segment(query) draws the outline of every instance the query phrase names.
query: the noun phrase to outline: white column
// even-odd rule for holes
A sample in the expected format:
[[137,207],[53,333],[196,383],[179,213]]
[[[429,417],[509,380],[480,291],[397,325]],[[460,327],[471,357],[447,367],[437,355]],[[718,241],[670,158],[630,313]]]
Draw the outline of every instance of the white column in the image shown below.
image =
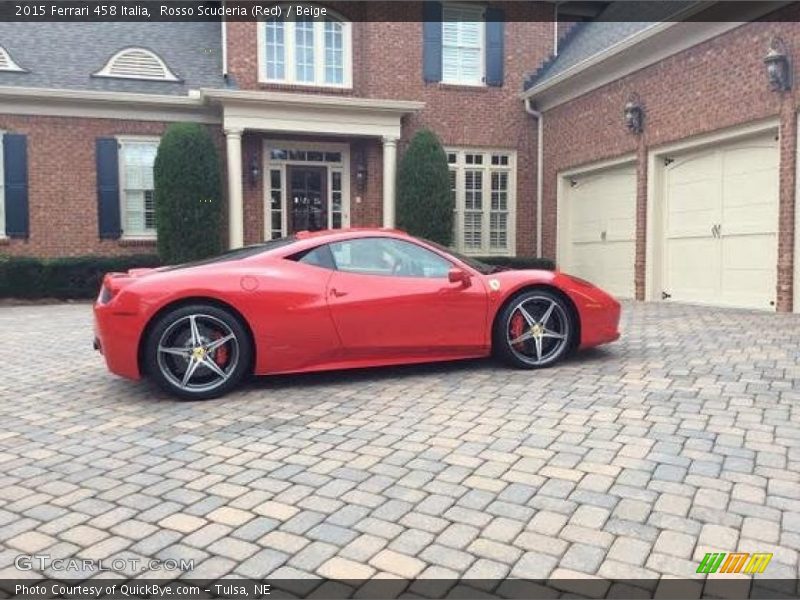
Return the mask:
[[243,185],[242,152],[241,147],[242,129],[225,129],[226,138],[228,190],[228,207],[229,249],[242,247],[244,243],[243,204]]
[[395,225],[395,199],[397,156],[397,138],[393,137],[383,137],[383,226],[393,228]]

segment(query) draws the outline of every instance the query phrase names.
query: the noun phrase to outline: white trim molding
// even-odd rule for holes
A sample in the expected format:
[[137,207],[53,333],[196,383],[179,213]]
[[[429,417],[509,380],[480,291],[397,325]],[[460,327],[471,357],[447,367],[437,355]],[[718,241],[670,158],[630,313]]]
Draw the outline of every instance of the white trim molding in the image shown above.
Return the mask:
[[[522,92],[521,97],[534,100],[538,109],[545,111],[644,68],[657,63],[673,55],[739,27],[754,19],[774,11],[790,3],[770,0],[753,4],[742,16],[743,21],[731,22],[671,21],[656,23],[591,56],[560,73]],[[694,13],[707,8],[699,2],[676,17],[688,18]]]
[[203,89],[201,94],[213,104],[222,105],[224,127],[284,133],[381,137],[399,138],[401,134],[401,119],[404,115],[423,109],[424,103],[416,102],[276,92]]
[[186,121],[215,124],[221,122],[220,112],[207,106],[203,97],[199,94],[185,96],[179,95],[144,94],[139,93],[5,86],[0,86],[0,113],[18,115],[41,116],[59,116],[85,118],[101,118],[167,122]]

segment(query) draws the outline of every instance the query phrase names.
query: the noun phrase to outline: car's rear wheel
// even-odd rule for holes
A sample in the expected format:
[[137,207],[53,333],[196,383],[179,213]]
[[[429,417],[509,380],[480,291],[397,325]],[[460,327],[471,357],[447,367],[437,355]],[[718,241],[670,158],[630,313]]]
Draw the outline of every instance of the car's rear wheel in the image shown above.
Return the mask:
[[551,366],[566,356],[574,346],[577,329],[573,320],[571,308],[561,296],[548,290],[541,289],[525,292],[515,297],[504,307],[496,320],[493,335],[493,347],[497,355],[510,365],[520,368],[541,368]]
[[203,400],[221,396],[239,384],[247,372],[251,363],[252,350],[249,337],[239,319],[227,311],[213,305],[197,304],[180,307],[161,316],[151,329],[145,343],[144,356],[146,372],[162,389],[183,399],[192,400]]

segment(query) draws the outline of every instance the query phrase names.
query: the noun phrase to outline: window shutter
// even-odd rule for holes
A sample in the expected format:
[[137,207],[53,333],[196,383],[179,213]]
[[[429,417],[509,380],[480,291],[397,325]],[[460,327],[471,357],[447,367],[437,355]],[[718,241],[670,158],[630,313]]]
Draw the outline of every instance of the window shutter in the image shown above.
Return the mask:
[[98,216],[99,236],[103,239],[116,239],[121,236],[120,199],[118,155],[118,141],[114,138],[97,138],[96,143],[96,170],[98,193]]
[[442,2],[426,1],[423,5],[423,74],[425,82],[438,82],[442,80]]
[[3,139],[3,158],[5,193],[5,228],[7,236],[17,238],[27,238],[29,234],[28,181],[27,156],[27,141],[25,135],[13,134],[4,134]]
[[504,14],[502,8],[492,7],[486,8],[486,84],[490,86],[502,86],[504,77]]

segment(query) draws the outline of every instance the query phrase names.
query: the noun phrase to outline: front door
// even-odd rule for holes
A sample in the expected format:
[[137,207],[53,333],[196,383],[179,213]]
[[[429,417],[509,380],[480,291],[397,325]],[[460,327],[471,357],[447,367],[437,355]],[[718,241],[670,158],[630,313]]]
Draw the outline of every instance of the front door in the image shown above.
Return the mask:
[[315,231],[328,228],[327,183],[327,169],[323,167],[287,166],[289,184],[288,189],[288,200],[289,206],[288,225],[289,233],[306,230]]

